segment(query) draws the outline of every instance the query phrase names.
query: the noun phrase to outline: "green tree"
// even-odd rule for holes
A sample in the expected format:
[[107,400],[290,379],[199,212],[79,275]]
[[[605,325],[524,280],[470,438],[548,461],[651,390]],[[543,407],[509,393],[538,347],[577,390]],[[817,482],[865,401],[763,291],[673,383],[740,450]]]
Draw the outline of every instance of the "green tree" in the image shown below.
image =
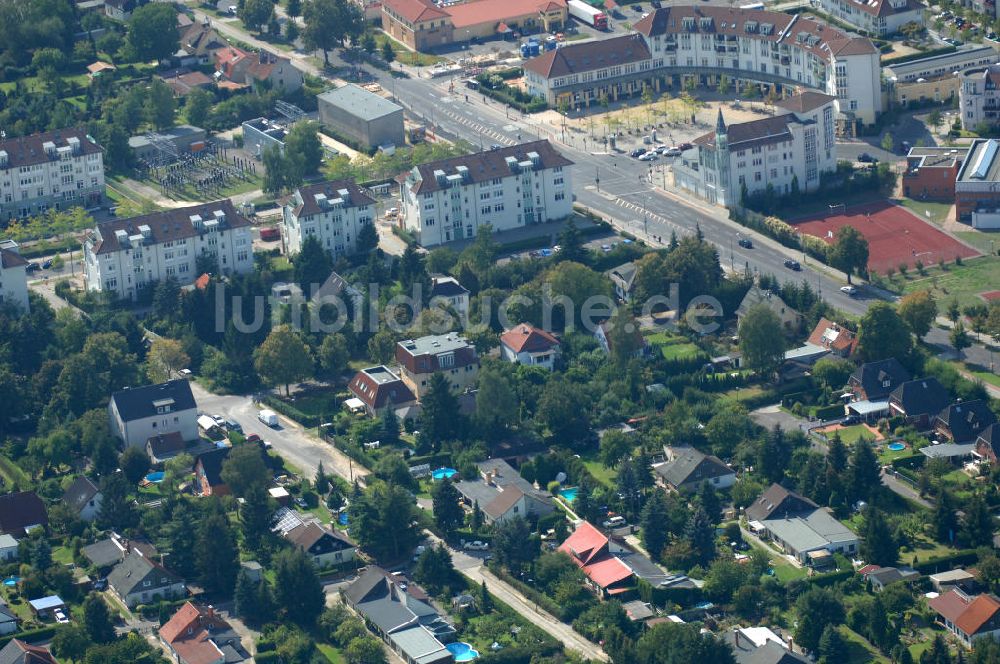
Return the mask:
[[953,298],[949,303],[946,314],[948,318],[953,324],[958,322],[961,314],[960,307],[957,298]]
[[448,536],[464,524],[464,511],[460,503],[461,495],[450,480],[442,480],[435,485],[432,494],[434,519],[440,529]]
[[385,664],[386,660],[385,652],[380,641],[369,635],[365,635],[351,640],[345,649],[344,654],[347,664]]
[[711,484],[706,480],[700,485],[697,496],[697,502],[700,507],[714,524],[718,524],[722,517],[722,507],[720,499]]
[[843,226],[836,231],[833,242],[828,253],[831,265],[846,272],[848,283],[851,283],[851,277],[853,273],[862,274],[866,271],[869,255],[869,249],[868,242],[860,232],[852,226]]
[[209,92],[201,88],[193,88],[185,97],[185,115],[188,123],[197,126],[204,126],[214,100],[213,95]]
[[303,10],[304,29],[302,33],[302,38],[307,50],[322,50],[324,55],[324,65],[329,66],[328,52],[338,46],[343,46],[345,38],[355,39],[364,33],[366,25],[364,17],[356,4],[342,0],[310,0],[305,3]]
[[146,90],[146,95],[144,105],[144,115],[147,122],[157,129],[164,129],[173,126],[176,107],[176,102],[173,92],[167,84],[160,78],[153,78]]
[[295,164],[297,171],[296,183],[300,183],[303,177],[309,176],[318,172],[322,162],[323,154],[323,148],[318,135],[319,126],[316,122],[308,121],[301,121],[294,124],[289,131],[285,139],[285,158]]
[[588,251],[584,246],[580,232],[573,217],[570,218],[560,233],[559,238],[560,251],[556,255],[556,259],[562,261],[573,261],[579,263],[586,263],[588,256]]
[[715,557],[715,530],[712,521],[702,508],[698,506],[692,514],[685,529],[684,537],[691,547],[698,564],[705,565]]
[[765,378],[772,376],[784,358],[785,343],[780,318],[768,307],[762,303],[751,308],[740,321],[738,330],[739,346],[743,356],[743,362],[750,368]]
[[413,550],[420,538],[420,528],[415,523],[416,516],[413,495],[403,487],[392,485],[380,480],[373,480],[361,494],[353,498],[349,507],[350,520],[352,524],[351,532],[362,548],[377,558],[397,559]]
[[991,546],[995,526],[993,517],[982,494],[977,492],[968,500],[962,521],[959,536],[964,546],[971,548],[986,546]]
[[898,313],[901,318],[918,338],[922,338],[929,332],[938,312],[936,302],[929,290],[922,290],[904,296],[899,303]]
[[383,59],[387,63],[391,64],[396,58],[395,50],[391,42],[387,38],[382,45],[381,51],[381,55]]
[[494,524],[493,545],[493,553],[498,563],[506,567],[513,572],[518,572],[538,557],[540,552],[538,538],[531,535],[531,529],[526,520],[519,515]]
[[903,321],[892,306],[885,302],[875,302],[862,317],[859,323],[856,352],[860,360],[868,362],[891,358],[902,360],[908,356],[912,347],[912,335],[910,329]]
[[150,460],[146,453],[142,448],[134,446],[129,446],[122,454],[119,458],[119,466],[130,484],[137,484],[141,481],[148,471],[150,467]]
[[313,360],[308,347],[297,332],[289,325],[275,326],[261,345],[254,352],[254,367],[265,383],[272,385],[284,385],[286,394],[290,394],[290,384],[313,376]]
[[327,376],[337,377],[343,374],[348,368],[350,357],[346,339],[342,333],[334,333],[324,337],[317,354],[321,369]]
[[883,566],[892,566],[897,563],[899,555],[899,545],[882,511],[870,506],[865,511],[864,525],[862,532],[861,554],[867,562]]
[[64,624],[58,626],[52,640],[51,647],[52,653],[62,660],[71,660],[78,661],[83,657],[91,642],[86,629],[82,626],[74,624]]
[[962,357],[963,351],[973,344],[961,321],[955,324],[950,333],[949,338],[951,344],[958,354],[959,357]]
[[420,427],[421,435],[426,436],[436,450],[442,441],[458,439],[461,429],[461,417],[457,399],[452,393],[449,381],[442,373],[436,372],[431,377],[427,391],[422,400],[423,405],[420,417]]
[[331,256],[323,247],[315,235],[311,234],[302,242],[301,251],[292,259],[296,281],[305,294],[312,294],[323,285],[332,272],[333,266]]
[[270,196],[278,196],[284,191],[291,179],[288,165],[280,150],[275,145],[262,150],[261,156],[264,169],[263,191]]
[[849,488],[854,501],[860,500],[871,501],[881,485],[880,473],[878,462],[870,443],[866,439],[862,438],[856,442],[850,459],[849,470]]
[[259,551],[268,537],[270,532],[271,518],[274,512],[274,507],[265,486],[258,482],[250,484],[244,491],[243,501],[239,508],[241,530],[244,547],[251,551]]
[[812,587],[800,595],[796,601],[795,606],[798,617],[798,623],[795,629],[795,639],[802,647],[814,652],[817,651],[823,633],[828,626],[837,626],[844,623],[845,617],[845,611],[839,596],[828,588]]
[[274,3],[270,0],[242,0],[238,6],[237,14],[240,19],[249,30],[253,30],[260,31],[267,26],[274,14]]
[[639,524],[641,529],[642,540],[647,552],[655,559],[659,558],[669,538],[668,525],[668,505],[663,491],[658,489],[652,492],[642,511]]
[[707,664],[734,664],[735,660],[731,649],[727,644],[710,633],[702,633],[696,625],[667,622],[659,624],[645,631],[636,643],[636,655],[634,661],[638,664],[690,664],[696,662]]
[[107,605],[99,594],[92,593],[83,601],[84,624],[87,635],[92,642],[99,644],[109,643],[115,639],[115,631]]
[[272,475],[265,462],[261,448],[256,445],[247,444],[234,447],[222,464],[221,477],[233,494],[238,497],[244,497],[255,489],[266,489],[271,481]]
[[518,422],[520,405],[514,384],[503,370],[495,366],[485,366],[479,374],[479,389],[476,395],[476,423],[484,436],[491,439],[501,435]]
[[300,548],[282,550],[275,556],[273,565],[275,573],[274,595],[277,605],[283,609],[287,618],[296,624],[303,626],[311,626],[323,609],[325,602],[325,594],[317,576],[315,567],[310,559]]
[[208,513],[198,525],[197,534],[196,558],[201,582],[206,591],[228,597],[233,593],[239,561],[237,545],[227,518],[221,505],[216,498],[214,504],[209,506]]
[[362,225],[357,234],[356,241],[356,249],[359,254],[368,254],[378,248],[379,244],[379,236],[374,224],[367,223]]
[[124,529],[135,526],[138,521],[138,515],[131,494],[131,485],[122,472],[115,472],[102,478],[100,486],[102,499],[98,512],[98,524],[105,528]]
[[378,47],[376,40],[372,32],[366,32],[361,42],[362,49],[369,55],[373,55],[376,51]]
[[273,610],[269,588],[266,581],[262,579],[257,581],[252,578],[247,570],[241,569],[238,575],[234,593],[235,613],[252,628],[258,628],[272,618]]
[[451,555],[444,543],[433,546],[427,547],[418,558],[414,574],[416,580],[433,594],[438,594],[455,579],[455,569],[453,565]]
[[179,44],[179,34],[176,17],[177,12],[172,4],[154,2],[137,7],[133,12],[128,25],[127,41],[141,61],[164,60],[177,51]]
[[889,133],[885,133],[882,138],[881,143],[882,149],[888,152],[894,152],[895,146],[895,142],[893,136]]
[[819,660],[820,664],[837,664],[849,660],[849,649],[846,641],[835,625],[827,625],[821,635],[818,647]]
[[954,500],[950,491],[943,489],[939,495],[932,513],[932,526],[936,540],[943,543],[950,543],[954,542],[958,529],[958,521],[954,504]]
[[622,459],[628,456],[636,445],[637,441],[632,435],[616,429],[613,429],[602,433],[599,444],[601,462],[608,467],[616,467]]
[[846,385],[849,378],[854,369],[853,363],[846,359],[832,357],[828,357],[817,361],[813,368],[812,377],[824,386],[834,390],[839,389]]
[[588,414],[589,405],[586,395],[562,376],[553,376],[547,382],[538,403],[535,421],[548,429],[554,443],[571,447],[579,445],[586,437],[590,429]]
[[146,373],[148,378],[154,383],[162,383],[174,378],[177,371],[190,367],[191,359],[184,351],[183,344],[179,341],[165,337],[156,337],[153,341],[148,352]]

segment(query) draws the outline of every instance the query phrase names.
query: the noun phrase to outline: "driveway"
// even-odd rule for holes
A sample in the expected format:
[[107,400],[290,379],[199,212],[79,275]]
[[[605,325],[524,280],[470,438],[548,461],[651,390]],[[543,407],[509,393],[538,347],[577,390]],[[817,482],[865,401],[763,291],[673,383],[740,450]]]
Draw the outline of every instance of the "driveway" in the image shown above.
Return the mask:
[[273,445],[273,449],[292,464],[308,479],[313,479],[321,461],[325,472],[334,473],[348,481],[360,480],[362,485],[369,471],[357,464],[331,445],[317,438],[309,431],[279,414],[279,427],[275,429],[266,426],[257,420],[258,408],[249,396],[217,395],[210,392],[197,383],[192,381],[191,385],[199,410],[209,414],[231,418],[241,425],[246,435],[256,433]]

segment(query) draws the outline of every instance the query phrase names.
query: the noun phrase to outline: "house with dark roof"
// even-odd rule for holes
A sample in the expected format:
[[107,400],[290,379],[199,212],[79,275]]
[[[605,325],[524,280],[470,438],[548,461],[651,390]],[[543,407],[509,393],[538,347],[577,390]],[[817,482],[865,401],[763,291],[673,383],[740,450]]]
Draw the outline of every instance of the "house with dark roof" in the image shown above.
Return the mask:
[[[415,165],[401,181],[401,224],[426,248],[458,240],[472,239],[486,225],[496,234],[537,223],[563,220],[572,214],[572,163],[547,140],[539,140]],[[533,196],[526,197],[522,187],[525,181],[531,182]],[[482,197],[488,187],[489,203]]]
[[33,645],[16,638],[10,640],[0,651],[0,664],[59,664],[47,647]]
[[63,503],[75,514],[84,521],[93,521],[98,515],[103,497],[98,487],[88,477],[81,475],[67,488],[63,495]]
[[616,298],[623,302],[629,302],[637,273],[637,267],[635,263],[630,261],[609,270],[605,273],[611,281],[614,287]]
[[19,246],[15,241],[3,238],[0,242],[0,306],[13,305],[23,312],[28,312],[30,308],[27,281],[27,269],[28,261],[21,256]]
[[186,443],[184,437],[179,430],[166,433],[160,433],[150,437],[146,442],[145,449],[148,457],[153,465],[160,465],[184,452],[186,448]]
[[1000,639],[1000,602],[994,595],[984,594],[973,597],[956,588],[928,601],[928,605],[938,616],[937,621],[956,637],[965,647],[972,648],[976,640],[982,638]]
[[34,491],[23,491],[0,495],[0,534],[9,534],[18,539],[35,528],[47,526],[48,522],[47,510],[44,503]]
[[804,664],[812,661],[804,656],[789,650],[790,644],[769,628],[765,627],[737,627],[723,634],[723,640],[730,645],[737,664]]
[[976,439],[974,455],[982,462],[988,464],[996,464],[1000,458],[1000,424],[994,423],[987,427]]
[[189,382],[183,379],[176,379],[164,383],[121,390],[112,394],[108,407],[110,430],[127,446],[145,447],[150,438],[162,434],[179,433],[185,441],[195,441],[199,439],[197,406]]
[[869,565],[868,569],[858,570],[866,580],[871,583],[872,589],[876,592],[880,592],[886,588],[890,584],[902,581],[910,581],[918,579],[921,575],[918,571],[911,568],[883,567],[876,565]]
[[476,464],[480,475],[480,479],[459,481],[455,485],[462,497],[464,503],[470,508],[478,505],[489,524],[518,516],[526,518],[544,516],[555,510],[554,500],[549,493],[536,488],[519,474],[512,466],[502,459],[490,459]]
[[222,447],[203,453],[197,457],[194,468],[195,480],[202,496],[229,495],[230,489],[221,476],[223,465],[232,448],[228,447]]
[[431,288],[429,301],[432,305],[441,304],[454,310],[463,321],[468,316],[470,296],[470,291],[460,284],[458,280],[448,275],[431,275]]
[[934,376],[903,382],[889,394],[889,412],[891,417],[904,417],[907,423],[922,431],[930,428],[936,417],[948,404],[951,396]]
[[122,561],[129,549],[127,543],[113,532],[110,537],[98,541],[83,547],[82,552],[84,556],[103,576],[112,568]]
[[354,560],[357,552],[357,547],[347,536],[336,530],[327,529],[315,521],[309,521],[290,529],[284,533],[284,538],[292,544],[304,551],[318,568],[325,568],[340,565]]
[[436,373],[441,373],[447,380],[453,392],[462,393],[474,386],[478,379],[479,359],[476,349],[469,341],[455,333],[449,333],[404,340],[397,343],[395,353],[396,360],[400,367],[400,378],[420,400],[429,389],[431,377]]
[[158,631],[159,638],[174,657],[178,664],[233,664],[249,659],[249,655],[243,647],[240,636],[233,629],[215,610],[212,606],[204,606],[186,602]]
[[342,179],[299,186],[286,200],[282,208],[281,230],[286,249],[290,255],[299,254],[307,237],[314,237],[332,259],[358,253],[358,237],[365,226],[374,223],[375,213],[375,201],[371,192],[358,186],[352,179]]
[[5,603],[0,603],[0,636],[3,636],[15,633],[19,630],[18,617],[10,607]]
[[853,372],[848,381],[848,389],[852,396],[850,402],[844,405],[848,414],[857,416],[869,422],[889,415],[889,396],[902,384],[911,380],[911,375],[894,357],[878,361],[864,363]]
[[355,581],[341,591],[345,603],[360,615],[365,621],[406,664],[453,664],[454,658],[444,645],[454,639],[456,631],[454,626],[445,620],[429,602],[415,596],[408,585],[398,581],[384,570],[375,566],[370,566]]
[[707,455],[692,447],[674,448],[671,458],[665,462],[656,466],[655,471],[660,480],[665,486],[677,491],[696,491],[707,481],[713,488],[718,490],[731,488],[736,479],[735,471],[715,456]]
[[130,609],[142,604],[147,604],[163,599],[172,600],[182,598],[188,593],[184,580],[166,568],[160,563],[150,559],[144,552],[137,548],[131,548],[122,561],[111,572],[107,578],[109,589]]
[[808,339],[808,343],[821,347],[833,354],[843,358],[849,357],[854,351],[857,339],[855,333],[839,324],[822,317],[812,331]]
[[502,358],[510,362],[527,366],[536,366],[544,368],[550,371],[554,368],[555,360],[560,351],[560,342],[553,334],[527,323],[521,323],[504,332],[500,337],[500,348]]
[[776,484],[772,484],[760,497],[745,510],[749,526],[752,531],[772,541],[788,554],[792,555],[802,563],[818,568],[831,563],[834,552],[851,556],[858,551],[859,540],[857,535],[834,517],[827,509],[823,509],[807,498]]
[[941,436],[955,443],[960,444],[974,442],[991,426],[997,422],[997,418],[985,400],[979,399],[965,402],[959,401],[944,408],[937,416],[934,422],[934,430]]
[[178,50],[173,56],[173,60],[176,65],[185,67],[209,64],[213,59],[213,55],[216,50],[228,47],[228,42],[222,38],[207,19],[201,23],[194,23],[181,30]]
[[[593,335],[602,350],[607,354],[612,354],[616,342],[610,319],[601,323],[595,327]],[[652,352],[652,348],[646,338],[637,326],[632,331],[626,333],[628,336],[622,338],[630,339],[632,348],[631,357],[638,359],[649,357]]]
[[365,408],[370,415],[379,415],[387,408],[395,409],[414,404],[417,400],[410,388],[395,371],[385,366],[380,366],[370,367],[357,372],[348,385],[349,391],[364,404]]
[[785,333],[790,335],[798,333],[802,325],[804,319],[802,315],[783,301],[779,295],[769,290],[762,289],[756,284],[748,290],[736,311],[737,326],[751,309],[759,305],[765,306],[773,312],[781,323]]

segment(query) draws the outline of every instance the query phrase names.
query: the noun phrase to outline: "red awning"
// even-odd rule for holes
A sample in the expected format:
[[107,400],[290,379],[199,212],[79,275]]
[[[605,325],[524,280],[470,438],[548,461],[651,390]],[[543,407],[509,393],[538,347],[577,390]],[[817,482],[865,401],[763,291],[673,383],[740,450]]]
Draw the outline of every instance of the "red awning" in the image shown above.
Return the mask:
[[511,32],[511,29],[506,23],[502,22],[498,25],[497,29],[497,33],[504,33]]

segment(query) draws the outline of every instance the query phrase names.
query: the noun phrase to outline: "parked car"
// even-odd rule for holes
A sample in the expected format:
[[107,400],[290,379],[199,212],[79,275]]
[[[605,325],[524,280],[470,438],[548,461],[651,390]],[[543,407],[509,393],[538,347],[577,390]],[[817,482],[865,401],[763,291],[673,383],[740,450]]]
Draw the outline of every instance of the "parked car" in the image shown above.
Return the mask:
[[26,272],[33,272],[41,269],[39,263],[33,261],[28,263],[26,267]]
[[463,542],[463,547],[465,550],[480,551],[486,551],[489,547],[488,543],[482,541],[476,540],[477,541]]
[[785,267],[794,271],[801,271],[801,266],[799,262],[791,259],[788,259],[783,262]]
[[241,425],[233,419],[226,419],[223,424],[227,431],[231,432],[235,431],[236,432],[242,433],[243,430]]
[[860,423],[860,418],[857,414],[853,414],[844,418],[841,422],[842,426],[847,426],[854,425]]
[[626,519],[621,516],[613,516],[603,522],[603,527],[607,529],[618,528],[626,525],[627,523]]
[[638,158],[645,154],[646,150],[640,147],[633,149],[630,153],[631,158]]
[[638,3],[632,6],[633,11],[637,13],[642,13],[643,9],[642,5]]
[[653,151],[649,151],[638,157],[639,161],[653,161],[658,159],[657,153]]
[[51,268],[53,263],[53,259],[50,258],[45,260],[42,264],[42,269],[46,270]]
[[70,622],[68,618],[62,609],[56,609],[53,614],[57,622],[61,624],[65,624]]
[[738,241],[738,245],[744,248],[749,249],[753,249],[753,243],[751,239],[747,238],[740,238]]
[[296,497],[294,501],[296,506],[302,509],[308,509],[308,503],[301,497]]
[[682,154],[682,150],[678,146],[674,146],[669,148],[663,152],[666,156],[673,157],[679,156]]
[[845,294],[852,297],[857,294],[857,288],[852,285],[848,285],[840,287],[840,291]]
[[263,443],[263,441],[259,434],[253,433],[246,436],[246,443],[254,443],[259,444]]
[[682,143],[677,146],[682,152],[694,148],[693,144],[687,142],[683,142],[685,143]]
[[857,156],[857,161],[863,163],[878,163],[878,159],[866,152],[862,152]]
[[272,428],[276,428],[279,424],[277,415],[275,412],[268,409],[260,410],[257,417],[259,421]]

